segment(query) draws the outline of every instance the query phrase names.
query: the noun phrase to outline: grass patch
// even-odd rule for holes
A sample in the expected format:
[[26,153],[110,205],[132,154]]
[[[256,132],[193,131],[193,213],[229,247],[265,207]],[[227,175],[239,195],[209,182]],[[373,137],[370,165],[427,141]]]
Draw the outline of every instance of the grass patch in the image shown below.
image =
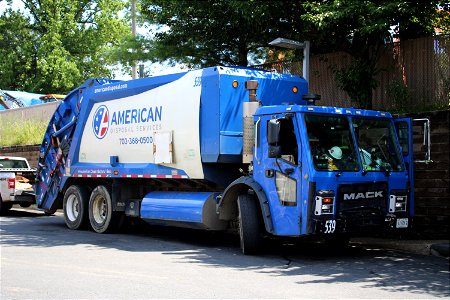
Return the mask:
[[42,143],[43,137],[48,125],[48,122],[31,120],[23,120],[18,121],[7,118],[0,118],[0,146],[30,145],[40,144]]

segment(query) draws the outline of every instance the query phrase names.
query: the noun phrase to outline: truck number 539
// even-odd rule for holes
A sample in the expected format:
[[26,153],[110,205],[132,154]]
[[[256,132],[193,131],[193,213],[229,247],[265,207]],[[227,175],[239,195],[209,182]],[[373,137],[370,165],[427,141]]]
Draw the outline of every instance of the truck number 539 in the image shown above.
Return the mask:
[[325,229],[324,233],[334,233],[336,228],[336,220],[327,220],[325,223]]

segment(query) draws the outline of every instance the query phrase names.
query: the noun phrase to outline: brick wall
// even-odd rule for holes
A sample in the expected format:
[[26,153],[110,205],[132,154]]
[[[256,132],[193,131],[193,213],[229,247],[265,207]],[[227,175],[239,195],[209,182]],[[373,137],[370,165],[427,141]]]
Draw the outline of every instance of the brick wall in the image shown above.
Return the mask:
[[[406,116],[416,118],[427,118],[430,120],[431,136],[431,163],[415,163],[415,216],[415,227],[414,231],[424,237],[435,238],[447,238],[450,234],[450,160],[450,110],[442,111],[411,114]],[[414,150],[415,159],[424,159],[421,132],[417,132],[415,127]]]

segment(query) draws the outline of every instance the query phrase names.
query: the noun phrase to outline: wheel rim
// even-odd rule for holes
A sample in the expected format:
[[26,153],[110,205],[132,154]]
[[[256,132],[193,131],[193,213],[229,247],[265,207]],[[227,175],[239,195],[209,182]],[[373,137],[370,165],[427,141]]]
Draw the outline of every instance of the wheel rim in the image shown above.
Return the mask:
[[107,216],[107,203],[105,198],[101,196],[97,196],[94,200],[93,203],[93,207],[92,211],[93,217],[96,223],[101,224],[106,220]]
[[68,197],[66,208],[66,213],[69,220],[73,222],[74,221],[78,218],[80,211],[80,202],[78,198],[74,195],[73,194]]

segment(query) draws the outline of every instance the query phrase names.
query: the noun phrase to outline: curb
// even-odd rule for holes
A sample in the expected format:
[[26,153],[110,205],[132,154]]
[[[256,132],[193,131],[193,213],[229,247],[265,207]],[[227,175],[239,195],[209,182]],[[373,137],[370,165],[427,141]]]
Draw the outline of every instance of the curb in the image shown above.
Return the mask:
[[431,246],[430,253],[433,255],[445,257],[449,257],[450,244],[448,243],[438,243],[436,244],[432,244]]
[[370,238],[356,238],[351,240],[351,242],[365,247],[378,247],[384,249],[399,250],[416,254],[426,255],[430,255],[448,258],[449,256],[449,252],[450,244],[448,240],[400,240],[392,239]]

